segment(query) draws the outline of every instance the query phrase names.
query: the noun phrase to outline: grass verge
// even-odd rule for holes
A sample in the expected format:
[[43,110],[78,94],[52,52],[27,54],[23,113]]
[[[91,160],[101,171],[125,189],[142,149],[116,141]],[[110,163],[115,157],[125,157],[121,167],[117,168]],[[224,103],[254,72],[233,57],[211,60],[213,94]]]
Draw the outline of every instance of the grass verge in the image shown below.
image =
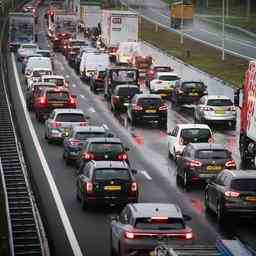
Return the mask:
[[[237,87],[241,87],[243,80],[244,74],[248,66],[248,61],[228,54],[225,55],[225,61],[221,61],[221,51],[207,46],[190,39],[184,38],[184,43],[182,46],[180,43],[180,37],[178,34],[170,32],[164,29],[159,27],[157,33],[154,24],[142,19],[140,26],[140,36],[141,40],[145,41],[163,50],[169,54],[213,76],[215,76],[227,82],[232,86]],[[190,57],[187,57],[187,53],[188,49],[190,52]]]

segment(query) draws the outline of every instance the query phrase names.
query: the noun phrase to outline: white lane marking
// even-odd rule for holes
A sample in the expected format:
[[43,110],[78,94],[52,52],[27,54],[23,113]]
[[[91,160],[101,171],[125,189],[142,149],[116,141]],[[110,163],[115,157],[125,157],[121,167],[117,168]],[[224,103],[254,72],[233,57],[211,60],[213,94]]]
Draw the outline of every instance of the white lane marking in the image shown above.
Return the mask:
[[75,88],[76,88],[76,84],[72,84],[72,87]]
[[109,127],[105,124],[102,125],[102,126],[105,130],[109,130]]
[[81,94],[80,93],[80,97],[83,99],[85,99],[85,96]]
[[25,101],[21,86],[15,61],[15,57],[12,52],[12,61],[14,72],[16,82],[21,102],[27,123],[29,127],[30,132],[39,158],[40,158],[43,168],[44,172],[46,176],[53,196],[60,216],[62,223],[71,247],[75,256],[83,256],[82,252],[77,239],[74,232],[64,206],[62,200],[55,182],[50,169],[47,162],[40,144],[36,133],[29,114],[27,110]]
[[89,110],[90,112],[95,113],[96,112],[94,108],[92,107],[90,107]]
[[148,173],[147,171],[143,170],[140,172],[147,178],[145,179],[152,180],[152,178]]

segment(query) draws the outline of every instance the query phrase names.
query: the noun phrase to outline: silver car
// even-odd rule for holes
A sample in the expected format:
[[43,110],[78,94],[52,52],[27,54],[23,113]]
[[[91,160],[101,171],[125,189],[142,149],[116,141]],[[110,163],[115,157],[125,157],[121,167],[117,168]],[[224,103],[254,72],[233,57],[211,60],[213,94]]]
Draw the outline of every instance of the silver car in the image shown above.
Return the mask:
[[235,129],[236,127],[237,112],[235,107],[231,99],[225,96],[211,95],[212,96],[207,95],[209,96],[204,96],[200,99],[199,104],[195,107],[194,116],[195,121],[201,123],[212,123],[216,124],[221,123],[227,124],[231,129]]
[[51,113],[49,117],[45,122],[45,138],[48,142],[55,141],[63,141],[64,137],[68,135],[71,131],[73,127],[78,126],[87,126],[88,124],[89,117],[86,117],[84,113],[81,109],[67,109],[61,108],[59,109],[54,109]]

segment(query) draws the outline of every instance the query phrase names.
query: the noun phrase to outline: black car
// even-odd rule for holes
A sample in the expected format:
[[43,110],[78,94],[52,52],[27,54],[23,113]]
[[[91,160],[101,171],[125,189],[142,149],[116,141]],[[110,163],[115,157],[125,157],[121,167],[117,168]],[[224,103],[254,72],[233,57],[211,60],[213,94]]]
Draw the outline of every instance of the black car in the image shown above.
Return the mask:
[[131,102],[131,100],[135,94],[140,94],[140,87],[139,89],[138,85],[131,85],[127,84],[129,85],[119,85],[115,88],[111,97],[111,110],[114,112],[118,112],[126,110],[128,108],[124,105]]
[[91,91],[94,91],[92,92],[97,93],[99,91],[104,91],[104,82],[106,75],[106,70],[97,70],[96,74],[91,77],[90,82],[90,87]]
[[229,170],[225,170],[220,173],[213,179],[209,183],[206,187],[205,192],[205,206],[206,210],[210,210],[216,213],[218,222],[222,222],[227,215],[234,215],[238,217],[246,215],[247,216],[256,216],[256,170],[237,170],[233,171]]
[[130,104],[128,106],[127,111],[128,117],[131,122],[132,125],[135,126],[140,122],[143,121],[158,121],[160,128],[166,129],[167,127],[167,118],[168,106],[165,105],[160,95],[152,94],[136,94],[132,99]]
[[101,204],[118,205],[124,205],[128,203],[136,203],[138,199],[138,185],[134,177],[137,171],[130,168],[125,161],[90,161],[82,166],[76,183],[77,189],[76,195],[77,199],[81,201],[81,205],[83,209],[87,209],[91,205]]
[[204,181],[216,175],[224,169],[236,169],[236,164],[232,157],[231,151],[226,150],[224,146],[220,144],[208,143],[189,143],[184,149],[181,156],[178,158],[177,165],[177,181],[182,180],[182,185],[185,187],[189,187],[192,183],[196,183],[200,181]]
[[127,152],[129,149],[124,147],[120,139],[118,138],[89,138],[84,144],[77,159],[76,160],[76,167],[79,168],[81,167],[82,163],[92,161],[90,160],[103,161],[125,161],[129,163]]
[[124,84],[134,84],[139,86],[139,70],[136,68],[130,67],[116,66],[108,69],[107,72],[104,85],[104,96],[107,100],[111,100],[111,96],[116,86]]
[[203,96],[208,94],[207,89],[207,87],[203,82],[199,81],[177,81],[174,87],[171,98],[173,105],[192,104],[197,104],[200,98]]

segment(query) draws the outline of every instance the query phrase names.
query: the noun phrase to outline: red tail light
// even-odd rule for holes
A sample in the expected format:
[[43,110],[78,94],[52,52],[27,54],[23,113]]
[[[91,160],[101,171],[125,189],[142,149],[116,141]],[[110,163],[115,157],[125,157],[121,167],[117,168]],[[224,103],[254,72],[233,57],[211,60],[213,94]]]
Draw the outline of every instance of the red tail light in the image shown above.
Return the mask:
[[168,106],[164,105],[163,105],[159,107],[159,111],[167,111],[168,110]]
[[91,153],[84,153],[83,158],[86,160],[93,160],[94,159],[94,155]]
[[132,182],[131,185],[130,190],[131,188],[131,192],[137,192],[138,188],[138,186],[136,182]]
[[230,160],[226,162],[225,167],[228,168],[236,168],[236,164],[234,160]]
[[85,189],[87,193],[92,193],[93,191],[93,183],[89,182],[86,182],[85,185]]
[[74,139],[69,139],[69,141],[68,141],[71,146],[78,146],[80,144],[80,140]]
[[209,107],[201,107],[201,110],[204,111],[214,111],[214,109]]
[[129,232],[127,230],[124,234],[125,238],[130,239],[134,239],[135,238],[135,234],[133,232]]
[[123,161],[128,159],[128,155],[126,153],[122,153],[118,155],[117,158],[118,160]]
[[73,97],[69,97],[69,100],[68,105],[71,106],[76,106],[76,101]]
[[231,197],[236,198],[240,196],[240,193],[239,192],[231,191],[227,191],[223,194],[225,194],[225,197]]
[[51,127],[52,128],[60,128],[61,127],[61,123],[59,122],[57,122],[53,121],[53,123],[52,121],[50,125]]
[[202,162],[201,162],[197,160],[190,160],[186,163],[191,167],[201,167],[202,166]]
[[136,105],[134,105],[132,109],[136,112],[141,111],[144,109],[140,106]]
[[120,97],[118,96],[113,96],[112,98],[114,102],[118,102]]
[[39,104],[44,106],[48,104],[48,102],[46,98],[47,97],[43,97],[39,98]]

